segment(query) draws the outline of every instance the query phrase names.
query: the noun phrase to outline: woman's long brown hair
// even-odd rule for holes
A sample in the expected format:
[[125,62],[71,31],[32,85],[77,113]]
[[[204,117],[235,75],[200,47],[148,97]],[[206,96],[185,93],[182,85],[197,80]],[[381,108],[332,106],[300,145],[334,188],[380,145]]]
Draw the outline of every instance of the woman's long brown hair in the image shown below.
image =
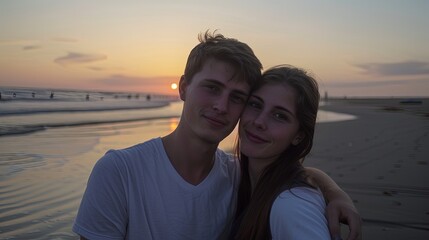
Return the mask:
[[292,145],[285,150],[278,159],[265,168],[252,193],[252,191],[248,169],[248,157],[239,152],[240,146],[240,141],[238,141],[236,151],[239,157],[242,176],[238,192],[238,197],[236,219],[243,218],[233,239],[271,239],[271,233],[269,223],[269,218],[272,205],[275,199],[285,188],[289,188],[298,182],[306,182],[306,177],[302,165],[304,158],[311,150],[313,143],[313,138],[320,96],[319,94],[317,82],[303,70],[287,65],[281,65],[272,68],[265,71],[262,77],[262,81],[255,87],[257,89],[268,83],[277,83],[284,84],[295,89],[297,93],[296,106],[296,114],[300,125],[300,129],[304,134],[304,139],[296,146]]

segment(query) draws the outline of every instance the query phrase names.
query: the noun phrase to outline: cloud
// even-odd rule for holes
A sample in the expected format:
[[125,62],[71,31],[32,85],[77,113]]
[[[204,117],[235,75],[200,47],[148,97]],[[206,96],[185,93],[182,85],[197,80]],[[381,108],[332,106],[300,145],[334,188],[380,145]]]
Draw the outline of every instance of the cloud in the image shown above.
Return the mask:
[[355,64],[355,66],[363,70],[367,74],[379,76],[387,76],[410,75],[424,75],[429,74],[429,63],[420,61],[403,61],[405,62],[387,63],[373,63]]
[[22,49],[22,50],[26,51],[29,50],[33,50],[42,48],[41,46],[37,45],[25,45],[27,46],[23,46]]
[[398,80],[389,80],[367,81],[359,81],[329,82],[325,82],[323,85],[327,87],[337,88],[352,87],[365,87],[363,88],[370,87],[388,86],[395,85],[407,85],[414,84],[425,83],[429,84],[429,79],[402,79]]
[[89,69],[95,71],[103,71],[104,69],[105,68],[97,67],[86,67]]
[[72,52],[69,52],[66,56],[60,57],[55,59],[54,62],[59,64],[62,65],[76,64],[89,63],[103,60],[107,59],[107,56],[99,54],[88,54]]

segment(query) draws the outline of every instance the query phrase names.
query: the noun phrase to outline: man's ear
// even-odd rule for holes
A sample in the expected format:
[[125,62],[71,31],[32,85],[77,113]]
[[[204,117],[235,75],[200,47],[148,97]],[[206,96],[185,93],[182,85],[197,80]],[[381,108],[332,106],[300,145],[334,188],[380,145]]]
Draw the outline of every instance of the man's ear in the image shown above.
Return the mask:
[[186,98],[186,94],[187,82],[184,75],[182,75],[179,82],[179,95],[181,100],[184,101],[185,101]]
[[292,143],[292,145],[296,146],[297,145],[305,138],[305,134],[304,133],[300,131],[293,140]]

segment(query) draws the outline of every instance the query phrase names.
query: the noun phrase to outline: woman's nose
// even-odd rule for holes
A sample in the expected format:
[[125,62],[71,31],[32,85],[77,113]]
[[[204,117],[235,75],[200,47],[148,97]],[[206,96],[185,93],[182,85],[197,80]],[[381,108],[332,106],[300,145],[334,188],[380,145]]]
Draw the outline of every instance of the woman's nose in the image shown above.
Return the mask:
[[255,125],[258,129],[262,129],[262,130],[266,129],[265,118],[263,114],[261,113],[262,114],[258,114],[253,121],[254,127]]

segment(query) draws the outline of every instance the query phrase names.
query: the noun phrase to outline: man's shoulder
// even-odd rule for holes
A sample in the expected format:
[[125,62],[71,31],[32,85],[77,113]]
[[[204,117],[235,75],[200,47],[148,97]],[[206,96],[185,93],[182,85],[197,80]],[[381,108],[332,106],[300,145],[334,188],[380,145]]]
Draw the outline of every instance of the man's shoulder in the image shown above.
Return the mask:
[[163,156],[162,151],[164,152],[162,142],[160,138],[154,138],[145,142],[134,145],[126,148],[120,149],[112,149],[106,152],[104,156],[98,162],[104,162],[104,164],[124,165],[137,164],[141,164],[147,161],[143,159],[152,159],[160,157],[158,156]]
[[216,152],[216,158],[222,161],[222,162],[233,163],[236,161],[235,157],[230,153],[228,153],[223,150],[218,148]]
[[156,137],[158,138],[153,138],[141,143],[136,144],[132,146],[122,149],[120,150],[125,151],[138,151],[142,149],[150,149],[162,147],[162,141],[160,137]]
[[129,155],[133,155],[146,152],[156,151],[162,148],[162,143],[161,138],[154,138],[144,142],[136,144],[135,145],[120,149],[109,150],[106,154],[120,155],[125,156]]
[[216,154],[216,160],[219,161],[219,162],[223,169],[225,169],[229,172],[233,172],[235,173],[240,170],[239,163],[236,157],[232,154],[224,151],[220,149],[217,149]]

